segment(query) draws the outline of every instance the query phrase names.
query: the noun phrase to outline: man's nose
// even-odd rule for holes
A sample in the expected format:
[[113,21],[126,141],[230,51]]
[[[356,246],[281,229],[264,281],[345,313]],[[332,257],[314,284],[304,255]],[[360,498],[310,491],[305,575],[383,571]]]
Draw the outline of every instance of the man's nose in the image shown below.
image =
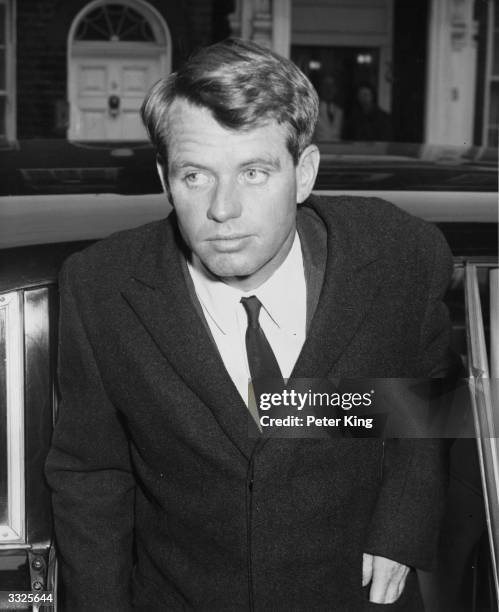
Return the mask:
[[216,188],[213,192],[208,212],[208,218],[220,223],[230,219],[239,217],[241,213],[241,207],[239,190],[235,184],[227,181],[218,183]]

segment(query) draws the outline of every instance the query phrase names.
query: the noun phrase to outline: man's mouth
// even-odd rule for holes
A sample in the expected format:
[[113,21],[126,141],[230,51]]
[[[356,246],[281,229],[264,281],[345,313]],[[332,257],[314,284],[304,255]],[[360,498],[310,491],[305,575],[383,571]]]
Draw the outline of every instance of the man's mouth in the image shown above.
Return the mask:
[[249,236],[245,234],[241,234],[234,233],[230,234],[217,234],[207,239],[210,240],[235,240],[248,237]]
[[212,243],[215,248],[220,251],[235,251],[242,247],[245,241],[250,237],[249,235],[235,234],[231,234],[223,235],[219,234],[212,237],[208,238],[208,242]]

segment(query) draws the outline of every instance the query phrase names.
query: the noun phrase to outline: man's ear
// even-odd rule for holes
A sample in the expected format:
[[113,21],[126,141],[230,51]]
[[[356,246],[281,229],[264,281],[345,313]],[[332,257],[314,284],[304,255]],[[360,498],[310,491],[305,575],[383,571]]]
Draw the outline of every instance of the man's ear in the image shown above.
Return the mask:
[[312,191],[319,168],[320,154],[318,147],[312,144],[307,146],[301,154],[296,167],[297,187],[297,203],[301,203],[306,200]]

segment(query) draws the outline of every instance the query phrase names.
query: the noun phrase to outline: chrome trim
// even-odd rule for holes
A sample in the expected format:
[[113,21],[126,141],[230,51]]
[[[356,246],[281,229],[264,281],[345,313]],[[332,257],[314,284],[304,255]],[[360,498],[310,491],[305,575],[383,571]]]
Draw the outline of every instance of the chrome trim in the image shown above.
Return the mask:
[[491,349],[490,360],[490,365],[491,375],[493,379],[499,379],[499,268],[490,269],[489,276],[490,298],[490,345]]
[[494,406],[497,413],[497,380],[490,380],[484,327],[482,313],[476,264],[466,263],[465,298],[469,363],[469,381],[475,426],[485,508],[489,538],[492,570],[496,595],[499,600],[499,582],[498,569],[499,547],[499,435],[497,419],[498,415],[494,415]]
[[22,301],[22,294],[17,291],[0,295],[0,309],[5,309],[6,323],[6,376],[7,398],[7,433],[8,523],[0,525],[0,544],[13,543],[21,543],[25,541],[25,493],[24,484],[25,462],[24,431],[24,368],[23,347],[24,343]]
[[25,424],[26,470],[25,490],[26,500],[26,538],[35,548],[49,548],[52,536],[52,525],[50,495],[44,475],[44,466],[52,435],[55,364],[56,357],[55,342],[57,303],[54,287],[46,286],[24,291],[25,376]]
[[10,552],[8,553],[19,551],[26,551],[31,549],[31,544],[23,543],[16,544],[15,542],[14,544],[8,543],[0,543],[0,554],[3,552]]

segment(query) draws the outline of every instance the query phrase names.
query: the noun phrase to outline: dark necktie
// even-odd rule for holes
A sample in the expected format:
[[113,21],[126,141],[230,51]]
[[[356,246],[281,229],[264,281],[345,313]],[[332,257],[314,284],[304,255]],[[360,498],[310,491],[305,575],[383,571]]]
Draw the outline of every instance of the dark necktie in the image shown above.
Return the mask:
[[[246,332],[246,347],[249,367],[252,381],[264,379],[272,379],[282,381],[282,374],[276,358],[268,341],[259,323],[259,315],[262,305],[257,296],[252,296],[245,298],[241,298],[241,302],[247,314],[248,320],[248,326]],[[259,395],[262,389],[255,389],[255,395]]]

